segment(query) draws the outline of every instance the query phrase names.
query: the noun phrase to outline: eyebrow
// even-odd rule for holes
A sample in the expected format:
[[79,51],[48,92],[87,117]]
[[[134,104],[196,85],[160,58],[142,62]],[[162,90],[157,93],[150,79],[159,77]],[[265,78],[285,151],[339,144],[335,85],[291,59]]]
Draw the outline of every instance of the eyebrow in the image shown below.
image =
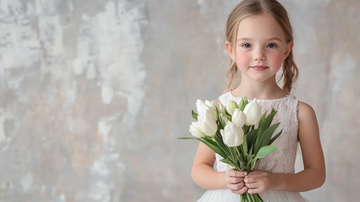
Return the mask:
[[[276,37],[274,37],[266,40],[269,40],[267,41],[274,40],[282,41],[282,40]],[[253,40],[250,38],[241,38],[236,41],[243,40]]]

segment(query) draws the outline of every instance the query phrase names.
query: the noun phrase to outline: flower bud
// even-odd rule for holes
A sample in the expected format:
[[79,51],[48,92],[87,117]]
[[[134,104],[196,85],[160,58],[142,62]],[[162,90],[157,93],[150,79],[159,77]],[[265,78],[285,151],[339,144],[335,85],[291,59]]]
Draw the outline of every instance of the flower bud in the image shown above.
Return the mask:
[[248,125],[254,125],[258,123],[261,117],[261,108],[259,104],[257,102],[256,98],[248,104],[246,106],[244,110],[244,112],[246,116],[246,120],[245,124]]
[[226,107],[227,112],[231,115],[232,115],[237,107],[237,105],[235,101],[229,100],[229,101]]
[[241,100],[238,105],[238,108],[243,111],[245,107],[248,103],[248,101],[246,97],[247,96],[243,97],[242,96]]

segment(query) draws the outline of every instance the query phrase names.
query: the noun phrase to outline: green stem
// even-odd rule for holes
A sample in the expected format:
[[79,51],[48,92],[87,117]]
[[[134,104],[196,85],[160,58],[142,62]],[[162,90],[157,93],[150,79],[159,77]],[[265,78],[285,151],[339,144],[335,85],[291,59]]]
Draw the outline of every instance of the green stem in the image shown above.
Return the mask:
[[244,192],[246,193],[242,194],[240,199],[242,199],[239,201],[244,202],[264,202],[260,196],[259,194],[249,194],[248,192]]

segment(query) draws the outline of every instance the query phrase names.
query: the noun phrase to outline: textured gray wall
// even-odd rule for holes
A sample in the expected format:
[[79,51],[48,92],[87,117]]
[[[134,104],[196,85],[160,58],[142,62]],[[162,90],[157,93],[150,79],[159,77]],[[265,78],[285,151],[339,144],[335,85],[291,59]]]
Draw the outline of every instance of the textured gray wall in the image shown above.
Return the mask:
[[[204,0],[39,0],[0,0],[0,201],[8,202],[41,201],[71,202],[174,201],[195,201],[204,191],[192,182],[190,172],[197,145],[197,141],[180,141],[175,138],[189,135],[188,128],[191,121],[190,111],[195,108],[196,99],[216,99],[226,87],[225,73],[228,62],[223,46],[223,35],[227,15],[239,1]],[[303,194],[314,202],[355,201],[358,196],[360,159],[359,155],[360,107],[357,99],[360,95],[359,75],[360,5],[359,0],[280,0],[289,12],[295,31],[295,53],[300,72],[300,77],[294,93],[299,99],[312,105],[317,112],[327,167],[327,181],[322,188]]]

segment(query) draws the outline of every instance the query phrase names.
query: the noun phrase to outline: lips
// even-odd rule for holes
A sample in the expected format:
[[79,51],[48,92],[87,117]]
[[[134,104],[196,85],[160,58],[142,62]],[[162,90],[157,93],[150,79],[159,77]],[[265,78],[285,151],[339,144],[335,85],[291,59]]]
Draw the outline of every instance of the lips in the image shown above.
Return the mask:
[[263,71],[267,69],[269,67],[263,66],[252,66],[251,68],[257,71]]

